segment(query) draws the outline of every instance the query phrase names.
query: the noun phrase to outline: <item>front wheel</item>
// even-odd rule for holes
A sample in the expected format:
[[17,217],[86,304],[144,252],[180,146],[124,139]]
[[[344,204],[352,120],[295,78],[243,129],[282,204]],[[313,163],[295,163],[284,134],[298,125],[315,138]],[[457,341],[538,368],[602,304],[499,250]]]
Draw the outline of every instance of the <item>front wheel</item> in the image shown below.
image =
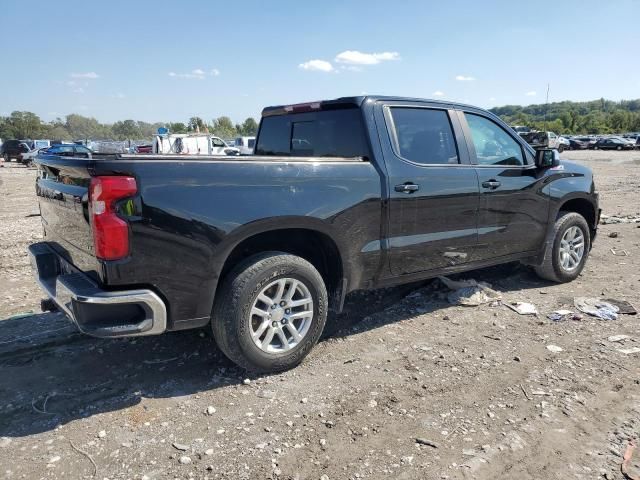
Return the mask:
[[5,153],[3,156],[4,163],[5,162],[10,162],[10,157],[8,153]]
[[276,372],[293,368],[303,360],[320,338],[326,322],[328,303],[326,288],[321,275],[312,264],[300,257],[280,252],[266,252],[249,258],[239,264],[226,277],[216,298],[212,314],[212,327],[215,340],[225,355],[236,364],[248,370],[262,372]]
[[622,150],[622,147],[621,146],[617,146],[616,149],[618,150]]
[[562,283],[571,281],[578,277],[585,265],[590,249],[590,231],[584,216],[574,212],[560,212],[554,226],[553,237],[548,247],[543,264],[535,267],[536,274],[544,279]]

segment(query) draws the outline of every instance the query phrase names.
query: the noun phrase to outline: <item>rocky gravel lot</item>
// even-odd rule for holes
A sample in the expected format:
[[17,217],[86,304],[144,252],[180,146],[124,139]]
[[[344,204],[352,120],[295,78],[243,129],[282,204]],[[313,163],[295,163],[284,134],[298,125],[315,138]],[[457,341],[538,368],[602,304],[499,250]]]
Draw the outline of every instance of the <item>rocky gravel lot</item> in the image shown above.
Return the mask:
[[[59,313],[37,313],[41,295],[31,275],[25,246],[42,237],[34,191],[34,171],[13,163],[0,166],[0,478],[104,479],[380,479],[622,479],[621,465],[628,443],[640,434],[640,353],[627,353],[640,346],[640,315],[620,315],[617,320],[605,321],[583,315],[581,320],[550,321],[547,314],[562,307],[573,309],[574,296],[622,299],[640,307],[640,223],[602,224],[585,271],[577,281],[559,286],[539,280],[527,267],[513,264],[471,272],[458,277],[488,282],[501,294],[503,303],[521,301],[536,304],[538,316],[522,316],[502,305],[473,307],[451,306],[447,301],[447,289],[437,280],[349,297],[345,313],[335,320],[340,328],[317,346],[302,366],[282,374],[249,378],[219,353],[208,331],[179,332],[151,338],[101,340],[80,336]],[[594,168],[604,214],[617,217],[640,217],[640,152],[564,152],[563,156]],[[629,471],[640,479],[640,452],[630,460]]]

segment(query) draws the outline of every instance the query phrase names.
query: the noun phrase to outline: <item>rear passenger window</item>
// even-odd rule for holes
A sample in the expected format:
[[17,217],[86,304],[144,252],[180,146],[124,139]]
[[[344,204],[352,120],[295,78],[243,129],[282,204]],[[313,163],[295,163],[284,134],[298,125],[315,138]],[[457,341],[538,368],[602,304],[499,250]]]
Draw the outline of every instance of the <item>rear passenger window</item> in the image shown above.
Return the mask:
[[424,165],[433,164],[458,164],[459,160],[455,140],[448,113],[442,110],[419,108],[394,107],[390,109],[395,131],[398,152],[401,157],[407,160]]
[[503,129],[491,120],[481,116],[467,113],[465,115],[471,134],[476,153],[477,159],[479,165],[494,165],[521,166],[525,164],[521,145]]

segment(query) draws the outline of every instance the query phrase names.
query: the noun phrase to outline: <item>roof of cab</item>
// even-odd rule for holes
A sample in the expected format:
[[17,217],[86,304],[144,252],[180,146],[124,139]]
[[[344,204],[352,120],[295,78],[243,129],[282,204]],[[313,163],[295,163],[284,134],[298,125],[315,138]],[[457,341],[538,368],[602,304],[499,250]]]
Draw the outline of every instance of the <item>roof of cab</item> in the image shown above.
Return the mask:
[[458,107],[462,107],[480,109],[471,105],[448,101],[410,97],[373,95],[367,95],[365,96],[359,96],[341,97],[336,99],[307,102],[297,104],[273,106],[265,107],[262,112],[262,116],[285,115],[291,113],[297,113],[302,111],[323,110],[327,110],[352,107],[361,107],[363,103],[369,101],[373,102],[382,100],[387,101],[411,102],[437,104]]

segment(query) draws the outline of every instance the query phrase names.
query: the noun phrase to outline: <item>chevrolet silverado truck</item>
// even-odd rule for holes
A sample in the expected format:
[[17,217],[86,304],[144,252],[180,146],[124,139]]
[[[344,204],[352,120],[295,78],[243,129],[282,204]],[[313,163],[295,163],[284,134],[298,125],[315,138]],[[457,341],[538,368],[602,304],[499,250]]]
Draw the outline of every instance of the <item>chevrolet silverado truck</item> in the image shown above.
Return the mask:
[[85,333],[98,337],[141,336],[210,325],[219,348],[233,361],[248,370],[268,372],[288,369],[300,363],[320,338],[329,313],[340,312],[347,292],[384,287],[514,261],[530,264],[541,277],[555,282],[571,282],[583,270],[599,221],[598,196],[590,169],[560,159],[556,150],[534,150],[500,119],[485,110],[455,103],[398,97],[362,96],[300,104],[264,108],[253,156],[116,155],[93,159],[44,155],[37,158],[37,189],[45,240],[29,247],[36,278],[50,299]]

